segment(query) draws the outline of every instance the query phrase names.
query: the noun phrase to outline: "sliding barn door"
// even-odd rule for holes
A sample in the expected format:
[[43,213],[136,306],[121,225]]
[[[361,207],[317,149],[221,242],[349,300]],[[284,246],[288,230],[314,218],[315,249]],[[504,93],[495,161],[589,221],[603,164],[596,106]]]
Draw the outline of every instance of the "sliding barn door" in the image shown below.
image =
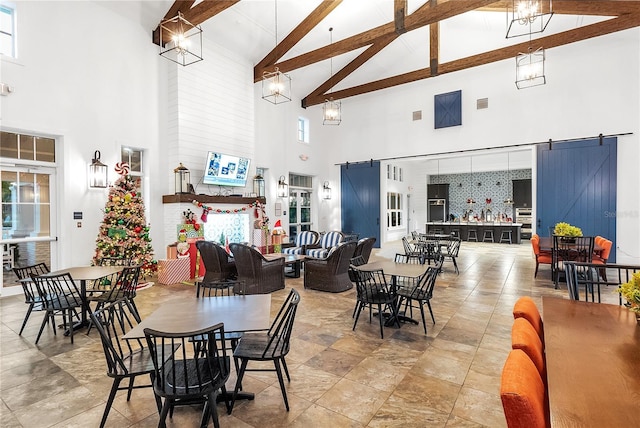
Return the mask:
[[601,141],[597,139],[577,142],[553,143],[551,149],[547,144],[538,146],[537,159],[537,230],[539,235],[547,235],[557,222],[566,222],[581,228],[585,236],[594,236],[599,235],[614,241],[609,261],[615,262],[617,163],[617,138],[606,138]]
[[380,248],[380,161],[375,161],[370,163],[351,164],[341,166],[341,191],[342,231],[347,232],[354,232],[359,234],[360,238],[367,237],[376,237],[375,247]]

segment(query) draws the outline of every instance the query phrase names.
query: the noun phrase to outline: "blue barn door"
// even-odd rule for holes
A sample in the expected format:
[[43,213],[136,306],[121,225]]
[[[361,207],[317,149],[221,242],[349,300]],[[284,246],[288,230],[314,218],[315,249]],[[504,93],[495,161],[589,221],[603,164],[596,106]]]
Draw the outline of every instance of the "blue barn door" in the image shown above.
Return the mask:
[[614,242],[609,259],[610,263],[615,261],[617,166],[617,138],[604,138],[601,145],[599,139],[588,140],[577,142],[553,143],[551,149],[545,144],[537,146],[537,229],[539,235],[549,235],[549,228],[553,228],[557,222],[566,222],[581,228],[584,236],[593,236],[600,235]]
[[341,208],[342,214],[341,218],[342,230],[346,232],[354,232],[359,234],[360,238],[367,237],[376,237],[375,247],[380,248],[380,161],[374,161],[365,163],[341,165]]

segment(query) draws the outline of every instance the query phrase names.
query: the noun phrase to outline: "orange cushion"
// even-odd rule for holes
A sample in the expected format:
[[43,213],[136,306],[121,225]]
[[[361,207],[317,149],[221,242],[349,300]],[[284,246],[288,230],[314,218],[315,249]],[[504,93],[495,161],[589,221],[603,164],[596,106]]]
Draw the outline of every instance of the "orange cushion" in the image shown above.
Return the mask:
[[544,385],[536,368],[527,355],[522,350],[516,349],[509,353],[502,372],[500,392],[505,417],[509,428],[545,428],[550,426],[548,408],[546,404],[546,393]]
[[543,352],[543,344],[533,326],[524,318],[515,318],[512,328],[512,349],[520,349],[524,351],[534,364],[539,372],[544,384],[546,382],[546,375],[545,362]]
[[552,257],[550,253],[545,253],[547,252],[543,253],[540,253],[537,258],[538,263],[545,264],[552,264]]
[[543,323],[538,309],[532,298],[528,296],[522,296],[515,304],[513,310],[514,319],[517,318],[522,317],[528,320],[536,331],[542,341],[544,340],[543,329]]
[[604,248],[603,249],[600,256],[605,263],[610,254],[612,247],[612,241],[605,239],[604,240],[600,245]]

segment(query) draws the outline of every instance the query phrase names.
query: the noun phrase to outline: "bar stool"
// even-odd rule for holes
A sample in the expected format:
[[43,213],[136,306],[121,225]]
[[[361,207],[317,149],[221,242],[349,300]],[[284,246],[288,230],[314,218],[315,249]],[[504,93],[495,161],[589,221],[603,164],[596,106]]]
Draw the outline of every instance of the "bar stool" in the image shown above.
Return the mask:
[[510,229],[503,229],[501,232],[499,243],[507,243],[512,244],[512,230]]
[[478,242],[477,230],[475,229],[470,229],[469,228],[468,233],[467,241],[473,241]]
[[483,233],[483,237],[482,242],[487,242],[487,239],[488,241],[493,243],[494,241],[493,229],[485,229]]

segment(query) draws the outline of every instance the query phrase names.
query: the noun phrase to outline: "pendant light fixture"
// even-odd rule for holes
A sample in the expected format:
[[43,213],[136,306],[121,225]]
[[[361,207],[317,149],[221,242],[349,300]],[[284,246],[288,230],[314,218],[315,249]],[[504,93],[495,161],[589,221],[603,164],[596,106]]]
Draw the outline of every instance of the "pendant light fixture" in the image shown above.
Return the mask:
[[507,205],[512,205],[515,203],[514,202],[512,198],[512,190],[513,184],[511,179],[510,170],[510,154],[511,153],[507,152],[508,162],[508,166],[507,173],[508,171],[507,181],[508,197],[504,200],[504,204]]
[[[291,80],[290,76],[279,71],[279,67],[275,67],[273,72],[269,72],[265,71],[263,74],[262,87],[262,99],[266,100],[274,104],[278,104],[291,101]],[[276,48],[275,62],[278,58],[277,52],[278,42],[278,34],[277,17],[278,13],[277,8],[277,0],[274,0],[275,8],[275,50]]]
[[545,30],[553,14],[552,7],[552,0],[512,0],[508,3],[507,10],[507,33],[506,38],[509,38],[532,34],[541,33]]
[[[339,125],[341,122],[341,101],[334,101],[331,96],[329,99],[325,101],[323,108],[323,125]],[[330,80],[333,76],[332,65],[333,57],[331,55],[330,62]],[[330,36],[330,45],[332,45],[332,34],[333,28],[331,27],[329,28]],[[332,87],[329,90],[331,91]]]
[[166,20],[162,21],[160,25],[160,55],[183,66],[189,65],[203,60],[202,49],[202,30],[200,26],[194,25],[185,19],[182,13],[179,11],[177,16]]
[[471,187],[471,193],[469,198],[467,198],[467,204],[468,204],[471,209],[476,202],[473,196],[474,192],[473,193],[474,184],[473,167],[473,163],[472,156],[470,156],[470,167]]

